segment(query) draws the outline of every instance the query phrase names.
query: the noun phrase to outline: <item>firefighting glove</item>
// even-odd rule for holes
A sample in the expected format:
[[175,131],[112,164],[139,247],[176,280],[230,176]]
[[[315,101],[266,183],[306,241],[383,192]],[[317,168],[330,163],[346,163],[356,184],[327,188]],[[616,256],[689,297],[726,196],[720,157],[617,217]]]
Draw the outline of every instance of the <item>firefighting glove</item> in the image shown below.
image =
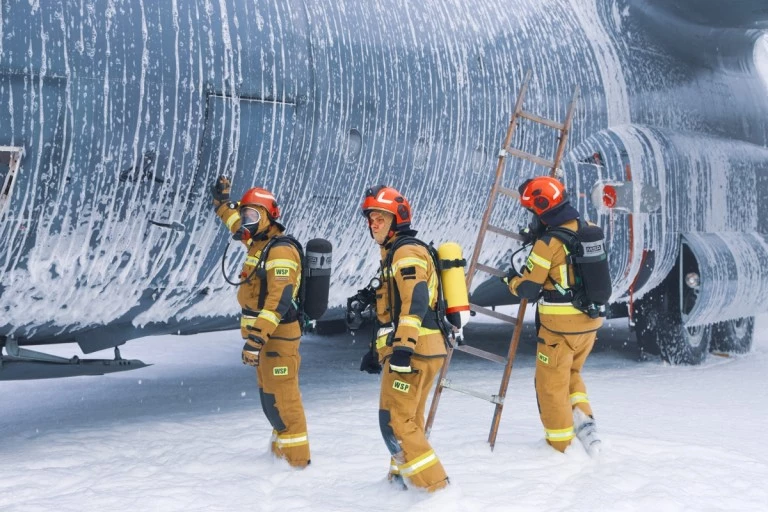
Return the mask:
[[528,245],[532,244],[536,241],[537,237],[537,233],[534,232],[529,226],[518,231],[518,234],[522,237],[521,241],[523,245]]
[[381,372],[382,368],[378,360],[378,355],[374,348],[370,347],[372,348],[363,355],[360,366],[360,371],[364,371],[370,374],[378,374]]
[[522,277],[522,276],[518,270],[512,265],[508,271],[507,272],[505,276],[500,278],[503,283],[508,286],[510,281],[515,277]]
[[523,245],[531,245],[546,232],[547,226],[542,222],[538,216],[533,215],[533,220],[524,228],[517,232],[522,238]]
[[229,201],[230,197],[230,193],[231,183],[228,177],[224,176],[219,176],[215,182],[212,187],[212,192],[214,205],[217,207],[223,203]]
[[254,367],[259,365],[259,360],[260,352],[264,344],[264,339],[254,335],[250,335],[246,341],[242,350],[242,363]]
[[389,361],[390,370],[399,373],[412,373],[411,362],[411,358],[412,352],[405,350],[395,350],[392,354]]

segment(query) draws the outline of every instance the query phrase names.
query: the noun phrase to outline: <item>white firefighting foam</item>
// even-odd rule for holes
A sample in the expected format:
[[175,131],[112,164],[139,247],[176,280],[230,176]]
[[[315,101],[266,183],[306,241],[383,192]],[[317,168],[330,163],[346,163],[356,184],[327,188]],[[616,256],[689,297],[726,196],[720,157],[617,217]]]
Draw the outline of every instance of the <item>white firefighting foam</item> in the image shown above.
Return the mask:
[[767,92],[768,90],[768,33],[758,39],[755,46],[754,55],[755,64],[758,70],[758,74],[762,79],[765,85]]
[[[486,402],[445,389],[429,440],[452,481],[449,489],[432,494],[395,489],[385,482],[390,458],[381,436],[378,420],[379,378],[357,370],[367,339],[305,337],[302,346],[302,390],[313,464],[299,472],[267,455],[271,429],[261,410],[253,370],[240,364],[241,341],[237,331],[181,337],[151,337],[132,342],[131,353],[156,365],[124,374],[39,381],[3,382],[0,422],[4,442],[0,448],[0,510],[11,512],[54,510],[67,512],[159,510],[168,511],[262,511],[285,510],[328,512],[389,511],[564,511],[731,510],[763,512],[768,501],[768,443],[748,442],[768,421],[768,388],[764,383],[768,358],[768,317],[758,318],[753,353],[729,358],[714,357],[701,367],[672,367],[656,361],[637,362],[631,333],[622,321],[609,322],[600,332],[598,344],[582,370],[603,444],[600,460],[591,460],[577,443],[564,456],[545,445],[534,392],[535,336],[527,328],[517,353],[494,451],[486,444],[494,408]],[[478,391],[497,392],[503,367],[457,352],[447,377]],[[489,350],[499,351],[509,339],[509,330],[497,324],[467,330],[468,335],[483,338]],[[72,355],[61,346],[54,346],[63,355]]]

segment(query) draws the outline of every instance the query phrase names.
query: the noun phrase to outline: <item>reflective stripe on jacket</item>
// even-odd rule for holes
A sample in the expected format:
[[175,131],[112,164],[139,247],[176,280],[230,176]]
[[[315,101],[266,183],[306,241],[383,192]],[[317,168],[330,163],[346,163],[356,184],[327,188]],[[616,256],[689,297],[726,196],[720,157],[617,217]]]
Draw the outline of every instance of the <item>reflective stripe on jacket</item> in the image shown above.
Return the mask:
[[[531,301],[538,301],[538,311],[541,325],[550,331],[563,334],[574,334],[594,331],[602,326],[603,318],[592,318],[573,306],[569,301],[557,302],[540,299],[541,290],[556,291],[555,283],[567,291],[574,283],[573,267],[567,263],[568,252],[564,243],[553,236],[546,234],[535,242],[521,275],[510,280],[509,289],[513,294]],[[571,220],[560,226],[573,231],[578,231],[578,220]]]
[[[425,356],[446,355],[445,342],[439,329],[423,326],[427,315],[434,316],[437,303],[438,276],[431,256],[426,248],[414,243],[399,246],[392,256],[391,266],[382,270],[382,285],[377,292],[377,315],[380,323],[385,326],[392,321],[390,308],[399,301],[399,316],[394,321],[395,331],[391,347],[396,350],[404,350]],[[389,249],[381,248],[382,261],[386,261]],[[390,300],[390,290],[398,295],[396,300]],[[426,318],[430,325],[434,327],[435,323],[432,318]]]
[[[294,307],[293,302],[298,293],[302,271],[299,253],[292,244],[276,244],[271,247],[265,263],[265,273],[254,272],[261,256],[262,250],[272,238],[283,233],[279,227],[273,225],[268,228],[266,240],[243,242],[249,251],[239,276],[240,282],[250,276],[249,281],[238,288],[238,302],[242,308],[258,313],[256,319],[249,322],[249,329],[256,335],[267,341],[288,311]],[[240,218],[238,210],[223,204],[215,212],[233,234],[240,228]],[[258,303],[263,287],[265,292],[262,304]],[[266,279],[266,286],[261,282]]]

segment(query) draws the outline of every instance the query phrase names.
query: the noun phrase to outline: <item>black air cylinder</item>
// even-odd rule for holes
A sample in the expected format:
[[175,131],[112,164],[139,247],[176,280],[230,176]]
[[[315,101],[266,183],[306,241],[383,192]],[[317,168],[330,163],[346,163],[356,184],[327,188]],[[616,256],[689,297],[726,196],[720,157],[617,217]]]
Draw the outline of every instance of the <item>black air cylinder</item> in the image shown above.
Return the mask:
[[328,304],[332,256],[332,244],[324,239],[316,238],[307,242],[306,247],[304,274],[305,283],[304,312],[310,318],[315,320],[321,317],[326,311]]
[[600,227],[592,225],[581,226],[578,233],[582,248],[581,254],[573,258],[576,268],[576,272],[581,278],[586,296],[590,302],[603,305],[607,304],[612,292],[612,286],[609,266],[605,249],[604,233]]

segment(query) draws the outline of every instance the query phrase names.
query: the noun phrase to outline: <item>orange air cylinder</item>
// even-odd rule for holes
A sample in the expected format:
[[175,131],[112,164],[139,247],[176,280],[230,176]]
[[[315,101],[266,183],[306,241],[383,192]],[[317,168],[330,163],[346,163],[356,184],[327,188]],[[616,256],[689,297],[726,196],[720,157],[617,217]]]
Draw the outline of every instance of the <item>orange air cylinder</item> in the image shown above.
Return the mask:
[[454,242],[447,242],[439,246],[437,251],[440,262],[441,271],[440,273],[443,292],[446,303],[446,315],[448,319],[455,327],[460,328],[468,322],[470,315],[470,309],[464,271],[467,261],[463,259],[461,246]]

